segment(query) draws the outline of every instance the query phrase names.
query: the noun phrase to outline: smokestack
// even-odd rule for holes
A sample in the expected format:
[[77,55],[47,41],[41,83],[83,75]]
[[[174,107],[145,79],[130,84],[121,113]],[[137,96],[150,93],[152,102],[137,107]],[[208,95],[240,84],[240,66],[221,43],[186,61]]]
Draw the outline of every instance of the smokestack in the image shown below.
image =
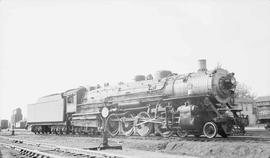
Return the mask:
[[206,59],[202,59],[198,60],[199,62],[199,67],[198,72],[202,72],[207,71],[206,64]]

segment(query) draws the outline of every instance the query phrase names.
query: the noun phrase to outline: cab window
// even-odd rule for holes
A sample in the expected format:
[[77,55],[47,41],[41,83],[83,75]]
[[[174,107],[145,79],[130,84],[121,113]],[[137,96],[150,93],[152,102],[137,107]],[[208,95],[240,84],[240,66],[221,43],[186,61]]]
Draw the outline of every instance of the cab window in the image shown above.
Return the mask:
[[69,96],[67,99],[67,103],[73,103],[74,101],[73,96]]

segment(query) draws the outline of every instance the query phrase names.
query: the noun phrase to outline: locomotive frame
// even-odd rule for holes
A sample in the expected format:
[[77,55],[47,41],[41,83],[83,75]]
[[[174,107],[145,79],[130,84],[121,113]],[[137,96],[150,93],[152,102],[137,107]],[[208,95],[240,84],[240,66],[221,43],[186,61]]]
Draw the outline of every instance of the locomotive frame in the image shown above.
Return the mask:
[[[235,117],[223,116],[224,111],[228,110],[228,108],[224,109],[217,110],[209,99],[208,97],[201,97],[199,98],[185,98],[181,100],[177,99],[167,99],[167,98],[155,101],[151,104],[146,104],[143,108],[122,110],[115,105],[114,104],[115,109],[112,108],[110,114],[106,119],[106,123],[108,124],[108,131],[111,136],[116,136],[119,132],[127,136],[137,133],[141,136],[147,136],[153,132],[164,137],[170,137],[175,133],[181,137],[185,137],[190,134],[198,137],[204,135],[208,138],[213,138],[219,133],[223,138],[233,134],[244,134],[243,118],[237,115],[237,110],[229,109]],[[188,114],[186,119],[185,113],[179,114],[179,107],[193,108],[198,110],[190,111],[193,113],[194,111],[195,118]],[[181,119],[188,121],[194,121],[194,123],[187,125],[181,125]],[[196,106],[196,102],[203,102],[204,104],[200,109]]]

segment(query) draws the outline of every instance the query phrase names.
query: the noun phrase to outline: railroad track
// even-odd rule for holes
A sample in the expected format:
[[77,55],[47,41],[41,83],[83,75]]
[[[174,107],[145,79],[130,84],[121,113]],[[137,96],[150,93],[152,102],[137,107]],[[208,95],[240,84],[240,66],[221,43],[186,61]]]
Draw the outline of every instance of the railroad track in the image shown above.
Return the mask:
[[117,154],[111,154],[101,151],[94,151],[76,148],[62,146],[44,143],[39,143],[31,141],[22,140],[9,138],[7,137],[0,136],[0,140],[1,138],[3,143],[0,143],[0,147],[1,146],[8,148],[9,150],[13,150],[17,151],[17,153],[26,157],[43,158],[67,158],[71,157],[74,158],[78,157],[93,158],[129,158],[131,157]]
[[[110,138],[111,140],[118,139],[127,139],[146,140],[170,140],[185,141],[189,141],[208,142],[235,142],[239,141],[239,142],[256,143],[270,143],[270,133],[269,136],[266,132],[263,136],[258,136],[254,135],[254,131],[251,135],[251,133],[244,134],[246,135],[233,136],[229,136],[226,138],[218,137],[210,139],[207,138],[202,136],[198,138],[193,136],[183,137],[179,137],[175,135],[167,138],[160,136],[151,135],[146,137],[144,137],[137,135],[127,136],[129,137],[122,135],[118,135],[112,138]],[[91,137],[93,136],[83,135],[60,135],[58,136],[75,137]],[[100,136],[96,136],[93,138],[102,138],[102,136],[98,135]]]
[[197,141],[206,142],[210,142],[212,141],[217,142],[238,142],[255,143],[270,143],[270,138],[260,138],[256,137],[242,136],[238,136],[236,137],[220,138],[209,139],[205,138],[184,138],[181,140]]
[[145,140],[170,140],[185,141],[189,141],[206,142],[238,142],[255,143],[270,143],[270,136],[268,137],[247,136],[230,136],[227,138],[218,137],[210,139],[209,139],[205,137],[201,137],[197,138],[193,136],[183,137],[171,136],[173,137],[166,138],[159,136],[152,136],[144,137],[138,136],[134,135],[136,136],[130,136],[127,138],[124,136],[117,136],[113,138],[124,139],[122,138],[128,139]]
[[[4,143],[1,143],[0,145],[10,149],[10,150],[14,150],[18,152],[18,153],[27,157],[45,157],[43,158],[54,157],[56,158],[61,157],[80,157],[103,158],[123,158],[128,156],[110,154],[100,151],[93,151],[82,149],[66,147],[43,143],[39,143],[31,141],[15,139],[3,136],[0,136],[0,139],[8,140]],[[253,135],[235,136],[230,136],[227,138],[215,137],[217,138],[210,139],[203,137],[198,138],[191,136],[186,137],[182,138],[180,137],[174,136],[167,138],[152,135],[147,137],[143,137],[135,135],[128,137],[119,135],[113,138],[109,138],[113,141],[121,141],[124,139],[149,140],[149,141],[153,140],[162,141],[170,140],[175,141],[179,141],[202,142],[226,142],[228,143],[233,142],[256,143],[265,143],[270,144],[270,135],[257,136]],[[76,137],[76,135],[63,135],[59,137]],[[47,136],[53,136],[52,134]],[[101,138],[100,136],[95,138]],[[84,137],[80,135],[79,137]]]
[[16,145],[12,145],[7,143],[0,143],[0,147],[1,146],[17,151],[20,154],[27,157],[35,157],[39,158],[37,157],[50,158],[63,158],[63,157],[56,155],[50,154],[43,152],[41,152],[37,150],[33,150],[22,147]]
[[[118,139],[127,139],[146,140],[168,140],[187,141],[208,142],[235,142],[240,141],[238,142],[257,143],[270,143],[270,133],[269,136],[258,136],[247,134],[246,135],[240,136],[229,136],[226,138],[218,137],[210,139],[206,138],[202,136],[202,137],[197,138],[193,136],[183,137],[173,136],[166,138],[159,136],[149,135],[151,136],[144,137],[137,135],[127,136],[129,137],[122,135],[118,135],[112,138],[110,138],[111,140]],[[84,135],[59,135],[57,136],[74,137],[90,137],[92,136]],[[100,136],[96,136],[93,138],[103,138]]]
[[[34,142],[35,141],[22,140],[19,138],[12,138],[4,136],[0,136],[0,147],[3,146],[10,150],[14,150],[18,152],[23,157],[50,158],[76,158],[80,157],[91,158],[127,158],[127,157],[131,158],[131,156],[126,156],[113,154],[109,154],[105,152],[101,151],[94,151],[82,149],[74,148],[67,147],[44,143]],[[179,141],[202,142],[225,142],[229,143],[232,142],[255,143],[267,143],[267,146],[270,142],[270,136],[266,136],[261,137],[255,136],[233,136],[226,138],[219,138],[219,137],[212,139],[208,139],[204,137],[197,138],[191,136],[183,138],[177,137],[175,136],[167,138],[152,135],[148,137],[143,137],[135,135],[130,137],[120,136],[116,136],[115,138],[111,138],[112,141],[121,141],[124,139],[128,139],[145,140],[149,141],[153,140],[153,141],[157,140],[166,141],[166,140],[173,141]],[[69,137],[68,134],[66,137],[62,136],[65,139]],[[19,157],[21,158],[21,156],[17,156]]]

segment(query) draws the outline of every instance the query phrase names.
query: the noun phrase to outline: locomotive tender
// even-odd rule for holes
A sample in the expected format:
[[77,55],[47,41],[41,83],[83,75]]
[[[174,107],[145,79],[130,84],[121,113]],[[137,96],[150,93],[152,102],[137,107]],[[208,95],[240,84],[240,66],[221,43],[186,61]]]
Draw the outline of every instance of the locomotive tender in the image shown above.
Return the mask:
[[156,73],[154,77],[151,75],[146,76],[141,75],[135,76],[135,82],[129,83],[120,83],[114,87],[106,83],[103,88],[99,86],[93,87],[81,87],[57,94],[50,95],[39,99],[37,103],[28,105],[28,124],[33,132],[38,133],[54,133],[58,134],[73,133],[98,134],[103,128],[112,136],[119,134],[129,136],[135,133],[141,136],[147,136],[152,133],[158,134],[165,137],[168,137],[175,133],[182,137],[189,135],[193,135],[197,137],[203,135],[209,138],[213,138],[218,134],[224,137],[237,133],[244,133],[243,121],[234,108],[234,92],[236,85],[236,81],[233,74],[221,68],[217,68],[211,71],[206,70],[206,60],[199,60],[199,71],[183,75],[174,74],[169,71],[160,71]]

